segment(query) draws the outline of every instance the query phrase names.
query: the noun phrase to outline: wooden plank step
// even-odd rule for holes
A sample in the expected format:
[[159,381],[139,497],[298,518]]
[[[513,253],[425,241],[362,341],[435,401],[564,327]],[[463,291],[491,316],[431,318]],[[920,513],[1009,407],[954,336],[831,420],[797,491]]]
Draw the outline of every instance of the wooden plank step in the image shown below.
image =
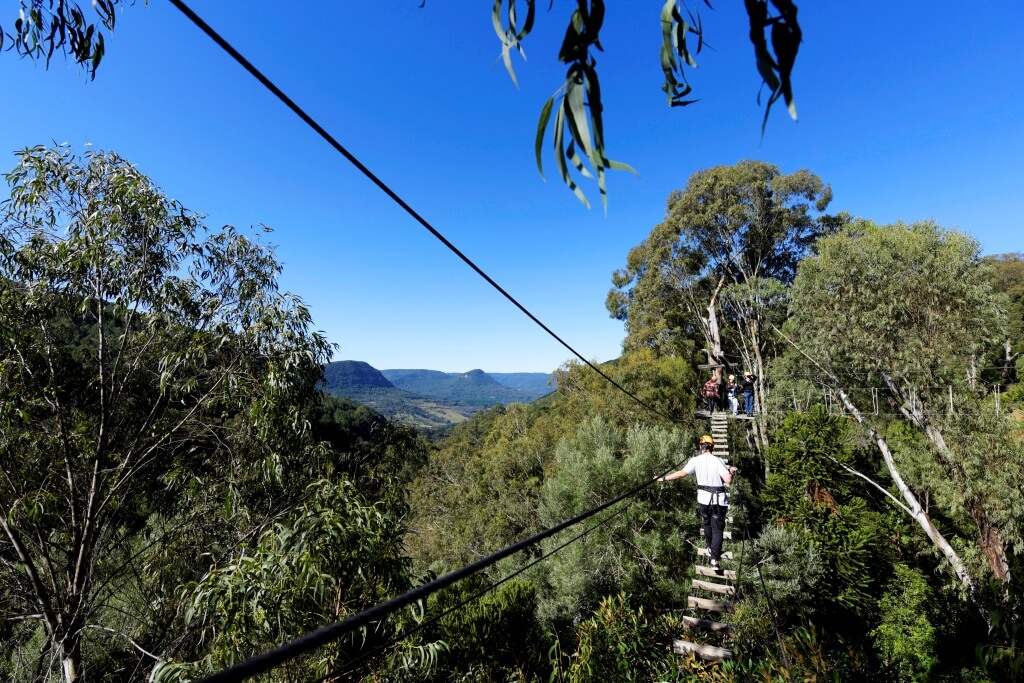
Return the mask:
[[733,612],[734,610],[732,603],[727,601],[718,601],[691,596],[688,596],[688,607],[692,609],[700,609],[717,612]]
[[[723,531],[723,539],[732,540],[733,538],[731,531],[725,530],[727,531]],[[699,530],[700,535],[703,537],[704,533],[703,527],[700,527]]]
[[732,658],[733,654],[731,650],[723,648],[681,640],[673,640],[673,653],[683,655],[693,653],[699,658],[708,661],[719,661]]
[[735,588],[734,586],[696,579],[692,580],[692,587],[696,589],[700,589],[727,595],[735,595]]
[[715,633],[733,634],[735,630],[733,626],[722,622],[688,616],[683,616],[682,618],[685,628],[697,629]]
[[710,566],[702,565],[695,565],[696,574],[700,576],[705,576],[709,577],[722,578],[733,581],[737,580],[737,573],[733,570],[720,569],[716,570]]
[[[710,557],[710,550],[706,548],[698,548],[697,552],[698,556],[706,557]],[[726,560],[733,560],[734,558],[733,552],[729,551],[721,553],[721,559]]]

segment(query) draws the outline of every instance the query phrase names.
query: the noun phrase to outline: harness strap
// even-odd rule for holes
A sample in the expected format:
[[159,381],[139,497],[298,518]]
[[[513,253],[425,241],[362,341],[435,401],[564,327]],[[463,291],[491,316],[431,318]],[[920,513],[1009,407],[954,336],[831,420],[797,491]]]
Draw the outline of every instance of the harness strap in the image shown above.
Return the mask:
[[712,494],[710,505],[715,506],[723,506],[721,496],[728,493],[725,486],[711,486],[698,484],[696,489],[706,491]]

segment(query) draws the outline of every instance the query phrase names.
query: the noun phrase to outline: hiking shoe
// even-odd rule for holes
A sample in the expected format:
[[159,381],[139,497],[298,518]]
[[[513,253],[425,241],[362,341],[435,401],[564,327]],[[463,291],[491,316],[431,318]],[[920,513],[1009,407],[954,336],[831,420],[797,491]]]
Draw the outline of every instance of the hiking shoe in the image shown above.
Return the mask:
[[710,563],[711,568],[717,571],[720,568],[718,560],[712,559]]

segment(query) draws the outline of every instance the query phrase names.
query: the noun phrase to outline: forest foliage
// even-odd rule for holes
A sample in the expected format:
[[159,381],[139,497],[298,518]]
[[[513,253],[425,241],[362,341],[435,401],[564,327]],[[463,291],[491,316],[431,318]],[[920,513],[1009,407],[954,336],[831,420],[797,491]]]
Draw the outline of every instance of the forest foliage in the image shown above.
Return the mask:
[[[611,313],[627,322],[624,354],[601,369],[624,388],[672,419],[651,412],[586,366],[571,361],[557,372],[554,393],[534,403],[489,407],[434,441],[363,406],[319,392],[330,347],[298,298],[278,290],[274,249],[232,227],[215,232],[116,154],[94,151],[81,157],[59,146],[21,151],[0,220],[0,676],[9,681],[191,681],[376,604],[647,483],[635,496],[470,578],[272,671],[267,680],[468,681],[852,680],[1005,681],[1020,680],[1024,401],[1018,378],[1024,341],[1024,269],[1020,255],[983,257],[972,238],[929,222],[885,226],[823,214],[830,191],[818,177],[752,162],[704,171],[670,201],[668,215],[616,276]],[[715,664],[674,655],[700,538],[692,484],[650,481],[687,459],[706,424],[694,413],[699,368],[714,346],[727,374],[762,366],[755,421],[730,423],[731,457],[741,470],[732,490],[739,580],[732,661]],[[722,247],[721,258],[701,258],[697,229]],[[734,188],[710,203],[698,201],[707,188]],[[673,283],[655,281],[658,272],[684,275]]]

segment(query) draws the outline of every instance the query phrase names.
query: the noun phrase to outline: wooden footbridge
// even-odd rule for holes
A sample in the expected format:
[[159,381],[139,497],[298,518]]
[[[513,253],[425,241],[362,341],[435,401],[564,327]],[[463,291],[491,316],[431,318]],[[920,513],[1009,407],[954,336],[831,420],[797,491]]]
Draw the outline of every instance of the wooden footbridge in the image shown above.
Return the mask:
[[[693,654],[706,661],[718,661],[732,658],[733,652],[727,647],[734,632],[734,627],[720,620],[721,615],[733,612],[736,595],[737,579],[733,550],[724,550],[732,545],[733,534],[728,528],[733,520],[731,509],[726,518],[727,526],[724,533],[723,550],[719,570],[710,566],[710,551],[700,547],[692,587],[692,594],[688,598],[688,609],[692,614],[682,617],[688,632],[687,638],[673,641],[673,652],[682,655]],[[728,463],[729,456],[728,439],[728,418],[724,412],[711,414],[711,433],[715,441],[714,454]]]

